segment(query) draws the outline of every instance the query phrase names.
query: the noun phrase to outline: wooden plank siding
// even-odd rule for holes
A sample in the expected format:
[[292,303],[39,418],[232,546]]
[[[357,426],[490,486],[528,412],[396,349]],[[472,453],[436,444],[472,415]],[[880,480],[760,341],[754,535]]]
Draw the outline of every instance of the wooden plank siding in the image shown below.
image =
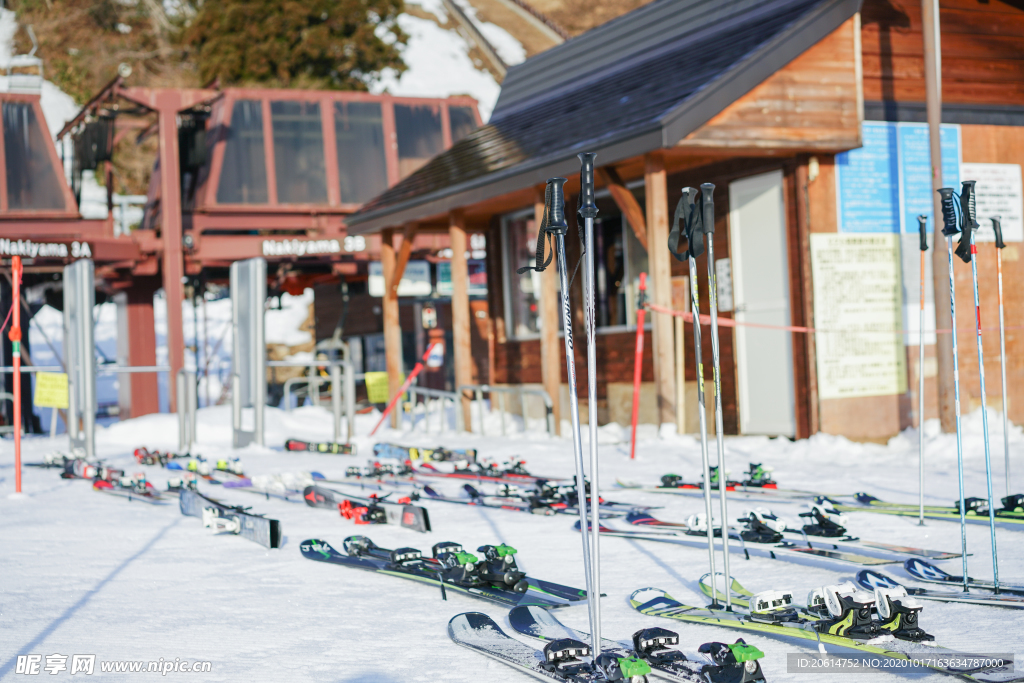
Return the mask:
[[[945,103],[1003,105],[1023,105],[1024,101],[1024,9],[1019,2],[1004,2],[1000,0],[940,0],[942,66],[942,98]],[[862,11],[862,47],[864,98],[870,101],[925,102],[921,8],[919,0],[865,0]]]

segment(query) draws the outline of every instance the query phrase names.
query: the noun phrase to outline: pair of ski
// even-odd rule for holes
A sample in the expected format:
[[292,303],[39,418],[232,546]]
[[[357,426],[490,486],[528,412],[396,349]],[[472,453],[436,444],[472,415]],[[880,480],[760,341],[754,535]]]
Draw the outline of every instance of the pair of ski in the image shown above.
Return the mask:
[[204,526],[218,533],[236,534],[270,549],[280,548],[282,536],[281,522],[250,512],[245,507],[228,505],[200,493],[192,488],[184,487],[179,490],[179,502],[180,510],[183,515],[197,517],[202,520]]
[[475,461],[477,454],[476,449],[449,449],[441,447],[433,448],[410,447],[387,443],[378,443],[373,446],[374,455],[381,458],[393,458],[401,460],[420,461],[424,462],[437,461]]
[[290,438],[285,441],[284,447],[287,452],[307,452],[323,454],[344,455],[356,455],[356,445],[333,442],[312,442]]
[[[920,511],[919,505],[887,502],[865,493],[855,493],[855,500],[870,511],[901,515],[911,514],[916,517]],[[1001,499],[1003,507],[995,510],[996,521],[1008,521],[1015,520],[1024,522],[1024,494],[1015,494]],[[988,499],[968,496],[965,500],[965,516],[969,521],[973,518],[988,522]],[[925,505],[924,510],[926,517],[941,518],[949,516],[959,521],[959,500],[952,506],[943,506]],[[849,509],[864,509],[850,506]]]
[[646,628],[634,633],[630,641],[602,640],[601,654],[595,659],[587,643],[591,635],[564,625],[549,611],[533,606],[519,606],[509,611],[508,620],[513,630],[520,634],[545,642],[544,649],[538,650],[506,634],[492,618],[479,612],[462,613],[452,618],[448,626],[449,637],[457,644],[502,662],[526,674],[538,678],[580,683],[615,681],[644,681],[649,673],[669,680],[699,683],[751,683],[765,680],[758,660],[764,655],[761,651],[740,639],[734,644],[713,642],[701,645],[696,653],[685,653],[671,647],[678,644],[679,635],[661,627]]
[[[486,496],[470,485],[464,483],[463,488],[469,498],[457,498],[443,495],[432,487],[428,485],[423,488],[422,493],[430,500],[465,505],[475,506],[549,516],[558,514],[579,515],[578,506],[571,506],[563,502],[547,501],[537,498],[527,499]],[[605,519],[621,516],[622,511],[614,508],[620,504],[616,504],[607,509],[600,505],[600,516]]]
[[[941,591],[904,586],[891,577],[876,571],[866,569],[858,572],[856,576],[857,585],[872,591],[876,588],[904,588],[910,596],[926,600],[953,603],[975,604],[990,606],[1024,609],[1024,595],[1000,593],[1001,594],[954,591]],[[952,576],[940,569],[926,563],[922,563],[932,568],[937,576],[944,576],[944,580],[920,578],[915,572],[914,576],[920,580],[934,583],[962,585],[962,577]],[[992,583],[983,582],[979,585],[971,579],[974,588],[992,590]],[[999,589],[1003,590],[1002,582]]]
[[126,499],[130,501],[139,501],[156,505],[162,505],[166,502],[160,492],[152,486],[149,482],[144,480],[138,481],[131,479],[124,482],[124,478],[112,481],[105,479],[98,478],[93,480],[93,490]]
[[425,533],[431,531],[431,527],[427,510],[423,507],[412,505],[409,497],[401,498],[394,502],[387,500],[387,495],[382,497],[363,497],[346,494],[318,485],[306,486],[302,493],[303,498],[308,506],[317,508],[338,510],[342,517],[353,520],[357,524],[389,524]]
[[[706,608],[683,604],[661,589],[644,588],[633,592],[629,599],[631,606],[642,614],[686,622],[717,626],[734,630],[782,638],[793,638],[813,642],[824,655],[826,645],[886,659],[918,662],[937,672],[959,676],[982,683],[1009,683],[1013,681],[1024,681],[1024,673],[1014,673],[1012,660],[993,663],[993,656],[959,652],[928,643],[903,640],[886,635],[866,641],[836,634],[818,632],[813,621],[800,619],[792,621],[758,620],[745,611],[727,611],[718,607],[716,603]],[[730,588],[733,605],[739,608],[751,595],[733,578]]]
[[498,483],[513,484],[535,483],[553,480],[531,474],[525,469],[523,461],[515,460],[502,466],[492,462],[482,463],[474,461],[467,462],[463,467],[457,466],[451,471],[444,471],[427,462],[420,465],[413,470],[414,474],[419,476],[461,479]]

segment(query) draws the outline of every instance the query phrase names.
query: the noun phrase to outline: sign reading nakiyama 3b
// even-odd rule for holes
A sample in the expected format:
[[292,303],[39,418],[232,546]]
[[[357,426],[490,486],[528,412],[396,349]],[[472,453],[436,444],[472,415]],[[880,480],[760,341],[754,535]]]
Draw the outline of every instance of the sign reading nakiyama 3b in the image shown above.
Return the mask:
[[278,257],[294,256],[299,257],[341,253],[343,249],[347,252],[363,251],[365,247],[365,238],[361,236],[346,236],[343,242],[337,239],[309,240],[292,239],[288,240],[263,240],[262,245],[263,256]]
[[0,239],[0,255],[7,256],[19,256],[27,258],[92,258],[92,251],[88,242],[73,241],[69,243],[61,242],[35,242],[31,240],[22,240]]

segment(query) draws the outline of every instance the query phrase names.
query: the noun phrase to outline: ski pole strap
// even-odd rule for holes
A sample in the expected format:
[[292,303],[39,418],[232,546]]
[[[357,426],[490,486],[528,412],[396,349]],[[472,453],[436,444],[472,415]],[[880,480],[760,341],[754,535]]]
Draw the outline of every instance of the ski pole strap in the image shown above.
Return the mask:
[[1001,249],[1005,248],[1006,244],[1003,240],[1001,226],[1001,216],[994,216],[990,218],[993,225],[993,229],[995,234],[995,244],[996,248]]
[[[561,193],[561,185],[567,180],[563,178],[553,178],[548,180],[545,190],[545,206],[538,232],[535,266],[527,266],[517,269],[516,273],[520,275],[532,270],[542,272],[551,264],[554,254],[554,247],[550,244],[552,234],[559,233],[563,234],[567,228],[564,217],[564,197]],[[554,217],[554,202],[558,200],[558,221]],[[545,240],[549,244],[547,256],[545,258]],[[553,201],[556,187],[558,199]]]
[[943,227],[942,234],[947,237],[957,234],[959,230],[954,199],[955,193],[952,188],[941,188],[937,191],[940,195],[940,200],[943,223]]
[[927,251],[928,247],[927,242],[927,230],[926,226],[927,222],[927,215],[918,215],[917,218],[919,225],[920,249],[921,252]]
[[976,196],[975,192],[976,180],[962,181],[962,191],[960,195],[961,219],[961,236],[955,253],[964,263],[970,263],[972,257],[970,248],[972,231],[977,229],[978,225],[976,221]]
[[[687,187],[682,189],[682,194],[676,207],[672,227],[669,234],[668,245],[669,251],[677,260],[682,261],[691,256],[695,258],[703,253],[704,249],[700,215],[697,211],[695,198],[697,193],[696,188]],[[688,243],[685,249],[681,247],[681,241],[684,237]]]

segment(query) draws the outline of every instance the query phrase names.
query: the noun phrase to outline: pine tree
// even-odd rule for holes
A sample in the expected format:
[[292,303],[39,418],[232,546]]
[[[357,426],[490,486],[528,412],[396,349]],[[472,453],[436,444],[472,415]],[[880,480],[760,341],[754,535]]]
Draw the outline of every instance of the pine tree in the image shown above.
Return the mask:
[[222,85],[260,84],[293,87],[363,90],[387,68],[405,71],[399,50],[407,38],[397,24],[397,18],[404,8],[401,0],[205,0],[189,23],[183,38],[204,82],[219,78]]

